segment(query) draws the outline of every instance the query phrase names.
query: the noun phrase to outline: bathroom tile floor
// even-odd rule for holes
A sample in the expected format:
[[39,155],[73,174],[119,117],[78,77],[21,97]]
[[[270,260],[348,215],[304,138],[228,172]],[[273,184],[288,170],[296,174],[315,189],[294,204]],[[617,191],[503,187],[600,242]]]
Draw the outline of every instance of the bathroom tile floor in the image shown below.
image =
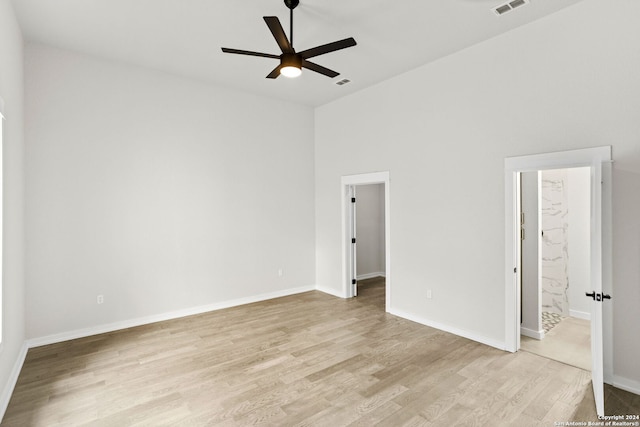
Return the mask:
[[542,325],[545,333],[547,333],[564,319],[567,318],[557,313],[542,311]]

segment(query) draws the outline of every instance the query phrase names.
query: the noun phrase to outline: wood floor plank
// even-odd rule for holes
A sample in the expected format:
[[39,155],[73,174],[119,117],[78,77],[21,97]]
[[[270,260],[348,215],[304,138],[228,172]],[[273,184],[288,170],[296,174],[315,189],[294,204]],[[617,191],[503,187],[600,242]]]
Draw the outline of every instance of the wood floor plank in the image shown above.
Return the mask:
[[[524,352],[512,354],[384,313],[384,281],[377,279],[359,284],[359,297],[345,301],[316,291],[30,349],[1,426],[244,426],[248,425],[295,426],[354,426],[551,425],[556,421],[596,421],[589,372]],[[640,405],[640,398],[607,386],[605,395],[615,410],[633,414]]]

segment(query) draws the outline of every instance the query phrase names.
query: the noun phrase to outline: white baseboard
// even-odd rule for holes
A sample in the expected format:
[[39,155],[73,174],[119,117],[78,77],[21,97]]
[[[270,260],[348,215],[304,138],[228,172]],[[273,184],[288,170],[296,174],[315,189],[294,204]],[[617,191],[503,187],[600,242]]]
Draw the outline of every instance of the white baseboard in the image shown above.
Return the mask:
[[23,365],[27,354],[28,347],[25,341],[22,346],[8,379],[6,384],[0,396],[0,423],[4,416]]
[[545,333],[544,329],[539,331],[537,331],[527,328],[520,326],[520,331],[521,335],[525,335],[525,336],[539,340],[543,339],[545,335]]
[[576,310],[570,310],[570,317],[572,317],[591,321],[591,314],[587,312],[584,312]]
[[640,381],[631,380],[620,376],[614,375],[613,378],[613,384],[610,384],[615,387],[635,394],[640,395]]
[[122,321],[66,332],[30,339],[26,341],[27,347],[31,348],[85,337],[148,324],[189,316],[252,303],[296,294],[315,290],[316,286],[308,286],[293,288],[242,298],[201,306],[155,315]]
[[315,290],[334,296],[340,298],[346,298],[345,295],[334,289],[321,286],[317,286],[316,285]]
[[391,314],[437,329],[475,341],[501,350],[506,350],[506,342],[500,341],[482,336],[476,333],[430,320],[416,315],[392,308],[387,311]]
[[364,280],[372,278],[382,277],[386,277],[385,273],[383,272],[375,272],[371,273],[367,273],[359,275],[356,276],[356,279],[359,280]]

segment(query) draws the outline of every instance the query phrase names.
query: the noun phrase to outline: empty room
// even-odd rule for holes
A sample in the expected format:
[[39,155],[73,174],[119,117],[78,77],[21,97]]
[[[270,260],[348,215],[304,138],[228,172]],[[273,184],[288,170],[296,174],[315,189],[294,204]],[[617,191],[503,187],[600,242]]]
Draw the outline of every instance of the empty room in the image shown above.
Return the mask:
[[[250,0],[233,2],[182,0],[0,0],[0,221],[0,422],[1,426],[268,425],[487,426],[640,425],[640,78],[640,2],[633,0],[478,0],[390,1]],[[569,244],[555,240],[556,226],[528,222],[522,190],[522,177],[533,176],[540,189],[546,172],[576,169],[583,171],[580,221],[564,221],[577,211],[552,204],[537,210],[561,220]],[[585,334],[572,364],[543,350],[576,316]],[[539,284],[551,277],[542,267],[560,258],[570,267],[554,267],[550,291]],[[555,306],[560,324],[544,331],[541,316]],[[526,255],[528,242],[553,245],[551,254]]]

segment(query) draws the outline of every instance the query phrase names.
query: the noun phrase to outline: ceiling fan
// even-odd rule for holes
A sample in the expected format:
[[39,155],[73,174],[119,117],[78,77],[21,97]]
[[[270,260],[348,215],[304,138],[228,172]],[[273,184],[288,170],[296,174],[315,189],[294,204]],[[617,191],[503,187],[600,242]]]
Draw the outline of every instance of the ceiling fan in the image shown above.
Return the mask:
[[297,53],[293,47],[293,11],[299,4],[299,0],[284,0],[285,5],[290,9],[290,37],[288,39],[278,18],[274,16],[267,16],[263,17],[266,23],[282,52],[280,55],[226,48],[222,48],[222,52],[229,53],[278,59],[281,63],[265,78],[274,79],[281,74],[287,77],[298,77],[301,73],[301,68],[305,68],[332,78],[337,77],[339,73],[309,61],[307,59],[346,48],[351,47],[356,45],[356,41],[352,37],[312,48]]

